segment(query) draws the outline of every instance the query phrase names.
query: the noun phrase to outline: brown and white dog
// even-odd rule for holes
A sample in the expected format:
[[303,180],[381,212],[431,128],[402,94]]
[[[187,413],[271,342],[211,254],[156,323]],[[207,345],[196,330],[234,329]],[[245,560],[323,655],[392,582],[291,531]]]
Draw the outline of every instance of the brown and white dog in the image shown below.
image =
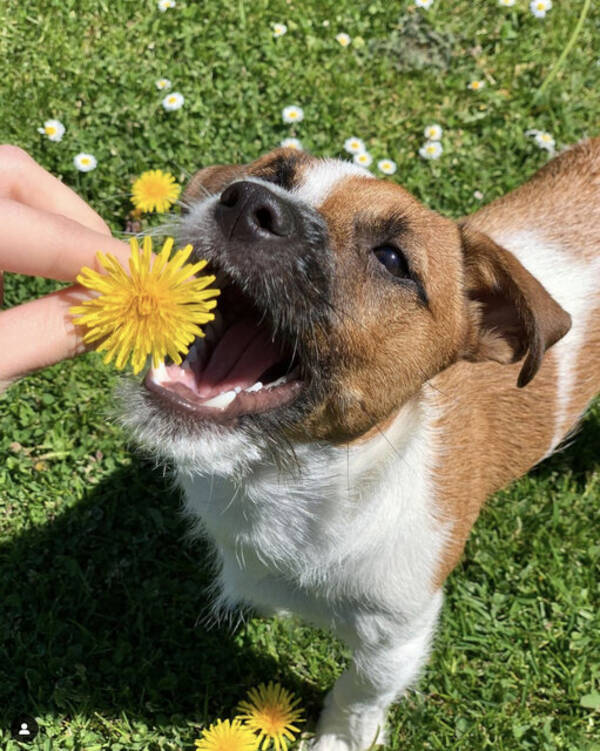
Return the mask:
[[179,240],[193,243],[197,256],[208,259],[222,286],[218,318],[195,344],[182,367],[171,365],[150,371],[142,388],[130,386],[125,421],[145,445],[174,461],[188,512],[214,541],[220,565],[218,607],[253,606],[262,612],[292,612],[335,632],[353,649],[353,661],[329,694],[312,747],[319,750],[361,751],[384,739],[385,710],[415,678],[426,657],[442,601],[442,583],[458,561],[469,532],[486,497],[552,453],[574,427],[600,386],[600,141],[579,144],[552,161],[523,186],[458,223],[429,210],[398,185],[379,180],[355,165],[282,148],[246,166],[215,166],[201,170],[190,183]]

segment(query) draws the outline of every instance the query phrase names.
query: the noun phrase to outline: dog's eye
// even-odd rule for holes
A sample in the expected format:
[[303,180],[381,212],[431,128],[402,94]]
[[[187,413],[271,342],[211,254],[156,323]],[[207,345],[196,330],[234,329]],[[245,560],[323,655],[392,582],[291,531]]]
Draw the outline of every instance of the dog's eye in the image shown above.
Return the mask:
[[374,255],[392,276],[397,277],[409,277],[409,269],[408,264],[403,254],[395,247],[391,245],[382,245],[373,249]]

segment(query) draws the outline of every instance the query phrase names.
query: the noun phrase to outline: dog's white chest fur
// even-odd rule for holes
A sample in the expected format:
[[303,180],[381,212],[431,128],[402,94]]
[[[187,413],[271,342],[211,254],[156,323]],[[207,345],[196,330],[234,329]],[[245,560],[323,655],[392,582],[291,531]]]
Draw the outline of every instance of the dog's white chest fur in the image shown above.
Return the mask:
[[335,628],[352,611],[392,615],[402,622],[420,612],[432,595],[431,580],[444,536],[440,523],[434,521],[428,468],[432,464],[434,447],[430,430],[431,408],[422,402],[407,403],[385,436],[380,434],[352,448],[313,444],[297,447],[298,469],[296,476],[279,472],[275,466],[261,465],[237,486],[227,479],[179,473],[188,515],[199,520],[216,544],[221,565],[219,606],[228,607],[247,603],[265,612],[292,611],[319,625]]

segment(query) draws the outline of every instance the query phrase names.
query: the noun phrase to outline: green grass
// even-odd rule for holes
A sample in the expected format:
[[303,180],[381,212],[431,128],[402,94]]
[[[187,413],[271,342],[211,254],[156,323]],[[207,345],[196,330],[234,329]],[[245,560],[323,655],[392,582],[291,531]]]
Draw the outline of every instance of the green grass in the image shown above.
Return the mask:
[[[326,0],[232,2],[179,0],[176,9],[160,14],[153,0],[4,0],[0,7],[0,57],[3,61],[0,140],[20,145],[89,201],[119,234],[125,226],[131,180],[145,168],[168,168],[182,180],[203,164],[251,160],[293,133],[316,155],[339,155],[348,135],[361,136],[376,159],[387,155],[399,163],[396,179],[434,208],[454,217],[476,209],[475,189],[489,200],[520,183],[548,158],[524,133],[529,127],[549,130],[561,146],[600,132],[600,9],[593,6],[571,53],[540,99],[534,96],[575,26],[583,2],[558,2],[543,22],[532,17],[525,0],[506,10],[491,1],[437,0],[429,12],[416,12],[409,2]],[[35,749],[127,750],[190,749],[203,724],[229,714],[248,688],[262,680],[277,679],[300,694],[313,722],[325,691],[342,669],[346,654],[328,635],[292,622],[253,618],[235,631],[203,627],[211,562],[202,545],[181,546],[184,525],[177,515],[179,500],[165,477],[133,451],[122,432],[106,419],[116,375],[93,354],[28,377],[0,398],[0,748],[16,750],[7,727],[19,711],[35,715],[43,727]],[[600,714],[581,699],[600,690],[599,544],[600,502],[600,407],[595,405],[573,444],[492,500],[475,527],[463,562],[448,581],[446,604],[431,661],[418,685],[392,712],[390,749],[600,750]],[[424,126],[435,121],[444,126],[444,156],[428,164],[417,156]],[[52,282],[12,276],[6,281],[8,305],[52,289]],[[165,113],[153,83],[166,75],[187,100],[179,112]],[[49,143],[35,129],[48,117],[60,118],[68,128],[62,143]],[[293,130],[281,123],[281,109],[292,102],[305,108],[305,121]],[[98,168],[90,174],[77,174],[71,158],[82,149],[97,155]],[[286,21],[289,34],[274,41],[268,24]],[[465,88],[471,77],[486,78],[487,87],[476,95]],[[348,31],[355,43],[344,50],[333,39],[338,31]]]

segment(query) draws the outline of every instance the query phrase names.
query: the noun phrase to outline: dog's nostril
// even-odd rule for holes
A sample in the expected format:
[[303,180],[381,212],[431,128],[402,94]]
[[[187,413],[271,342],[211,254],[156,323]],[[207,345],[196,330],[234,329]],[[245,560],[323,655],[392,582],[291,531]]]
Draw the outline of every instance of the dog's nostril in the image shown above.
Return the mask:
[[238,201],[240,197],[240,192],[237,186],[233,184],[223,191],[219,199],[220,203],[228,207],[233,207]]
[[265,207],[260,207],[254,211],[254,216],[256,220],[257,225],[261,228],[266,230],[272,233],[274,232],[274,218],[272,213],[269,208]]

